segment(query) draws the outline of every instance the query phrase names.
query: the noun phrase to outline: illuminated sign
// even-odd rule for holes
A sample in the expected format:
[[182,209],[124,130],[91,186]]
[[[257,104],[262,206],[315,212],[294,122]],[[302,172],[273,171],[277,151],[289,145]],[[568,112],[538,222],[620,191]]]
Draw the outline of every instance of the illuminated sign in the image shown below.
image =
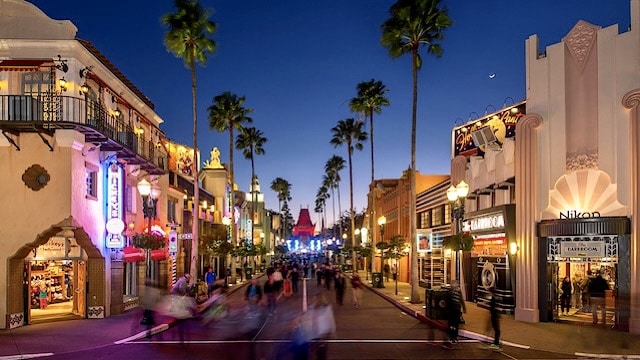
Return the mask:
[[501,229],[505,227],[504,217],[502,213],[497,213],[475,218],[469,220],[470,230],[473,231],[486,230],[497,229]]
[[499,143],[504,142],[505,138],[510,138],[515,137],[515,130],[518,120],[525,115],[525,103],[508,108],[494,114],[470,122],[462,126],[457,127],[453,129],[453,147],[454,156],[461,155],[469,156],[482,154],[485,149],[477,147],[473,141],[472,133],[484,127],[490,127],[497,139]]
[[560,243],[561,246],[560,255],[564,257],[578,257],[582,258],[587,257],[605,257],[605,241],[564,241]]
[[575,210],[567,210],[569,211],[559,213],[559,217],[560,219],[585,218],[597,218],[601,217],[601,216],[600,212],[582,212]]
[[106,225],[107,233],[105,241],[106,248],[122,248],[124,245],[124,238],[122,235],[125,225],[122,219],[122,197],[121,193],[122,185],[122,176],[120,167],[116,164],[112,164],[108,166],[107,175],[107,198]]

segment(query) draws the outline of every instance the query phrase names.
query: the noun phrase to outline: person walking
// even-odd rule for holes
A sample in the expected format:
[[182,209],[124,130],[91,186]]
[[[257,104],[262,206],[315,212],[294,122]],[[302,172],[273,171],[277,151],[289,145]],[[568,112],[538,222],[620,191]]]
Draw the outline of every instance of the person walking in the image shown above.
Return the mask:
[[210,266],[208,269],[207,273],[205,275],[205,281],[207,285],[207,293],[208,297],[210,297],[212,292],[213,292],[214,284],[216,280],[216,273],[214,272],[212,267]]
[[276,310],[276,303],[278,295],[279,289],[279,285],[277,281],[275,281],[275,271],[274,274],[270,275],[267,279],[263,286],[263,291],[266,297],[268,314],[271,315],[275,314]]
[[561,305],[560,303],[561,309],[561,315],[569,315],[569,311],[571,307],[571,301],[572,293],[573,289],[571,281],[568,275],[563,278],[563,280],[560,287],[561,291],[560,299]]
[[188,286],[191,276],[189,273],[185,273],[182,277],[180,277],[172,287],[170,291],[170,294],[175,295],[179,295],[183,296],[187,294]]
[[573,305],[576,309],[578,312],[581,308],[582,304],[582,290],[580,286],[580,285],[582,278],[580,274],[581,273],[577,273],[572,277],[573,293]]
[[339,305],[343,305],[344,295],[346,287],[346,279],[344,275],[340,269],[336,269],[335,272],[334,284],[336,297],[336,303]]
[[250,283],[247,287],[245,294],[245,299],[248,304],[249,313],[253,315],[257,314],[258,310],[259,304],[263,296],[263,291],[261,287],[257,281],[256,276],[253,276]]
[[598,310],[602,311],[601,312],[602,320],[602,324],[606,326],[606,316],[605,293],[608,290],[610,290],[608,282],[603,278],[601,273],[598,270],[595,277],[591,281],[589,285],[589,292],[591,304],[591,308],[593,320],[593,324],[598,324]]
[[458,336],[460,321],[463,313],[466,313],[466,306],[464,302],[460,286],[457,281],[454,281],[448,289],[446,300],[446,309],[448,329],[448,342],[444,343],[443,347],[447,349],[453,349],[458,340]]
[[289,271],[288,277],[291,281],[292,289],[293,294],[297,294],[300,275],[300,273],[297,266],[294,266],[290,272]]
[[590,297],[589,290],[591,279],[593,278],[591,270],[586,271],[588,272],[586,277],[582,279],[580,287],[581,287],[582,295],[582,307],[581,311],[586,312],[591,312],[590,305]]
[[490,304],[489,308],[490,312],[490,321],[494,334],[494,338],[493,343],[488,347],[495,351],[501,351],[500,342],[501,331],[500,330],[500,314],[499,310],[497,306],[497,295],[494,286],[490,290]]
[[357,272],[352,275],[351,279],[351,283],[353,299],[353,305],[357,308],[361,307],[362,290],[362,286],[361,279],[358,273]]

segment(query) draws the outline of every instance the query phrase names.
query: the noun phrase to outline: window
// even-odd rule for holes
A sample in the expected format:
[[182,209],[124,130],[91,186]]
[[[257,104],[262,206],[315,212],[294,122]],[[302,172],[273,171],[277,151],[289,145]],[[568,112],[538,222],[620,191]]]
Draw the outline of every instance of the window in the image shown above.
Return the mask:
[[87,168],[86,171],[86,195],[89,197],[98,199],[97,198],[97,171]]
[[133,194],[134,187],[130,186],[126,186],[125,193],[125,206],[126,212],[130,213],[134,213]]
[[418,227],[422,229],[430,228],[431,227],[430,220],[430,212],[428,209],[427,211],[421,212],[419,215],[419,225]]
[[444,225],[444,217],[443,219],[444,206],[439,206],[433,209],[432,210],[432,224],[434,227],[437,226]]
[[172,197],[168,197],[167,206],[167,219],[169,223],[177,223],[176,213],[176,209],[178,200],[176,198]]

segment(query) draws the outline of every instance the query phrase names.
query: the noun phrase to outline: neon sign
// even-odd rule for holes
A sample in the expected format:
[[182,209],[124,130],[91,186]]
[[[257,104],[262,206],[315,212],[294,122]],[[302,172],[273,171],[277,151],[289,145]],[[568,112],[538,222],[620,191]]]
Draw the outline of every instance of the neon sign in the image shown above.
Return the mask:
[[108,166],[107,177],[107,209],[106,213],[107,217],[106,222],[107,236],[106,234],[105,244],[107,248],[122,248],[124,245],[124,237],[122,236],[125,226],[124,222],[122,220],[122,198],[121,194],[122,184],[121,168],[116,164],[112,164]]

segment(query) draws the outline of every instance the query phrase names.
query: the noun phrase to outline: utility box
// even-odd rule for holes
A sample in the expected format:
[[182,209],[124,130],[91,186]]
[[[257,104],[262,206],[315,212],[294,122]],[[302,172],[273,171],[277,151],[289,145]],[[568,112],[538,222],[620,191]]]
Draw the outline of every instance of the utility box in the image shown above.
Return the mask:
[[383,279],[383,274],[380,272],[373,272],[372,275],[372,286],[375,288],[384,288]]
[[447,320],[447,301],[448,289],[444,288],[439,289],[426,289],[426,302],[425,306],[426,316],[431,319],[438,320]]

